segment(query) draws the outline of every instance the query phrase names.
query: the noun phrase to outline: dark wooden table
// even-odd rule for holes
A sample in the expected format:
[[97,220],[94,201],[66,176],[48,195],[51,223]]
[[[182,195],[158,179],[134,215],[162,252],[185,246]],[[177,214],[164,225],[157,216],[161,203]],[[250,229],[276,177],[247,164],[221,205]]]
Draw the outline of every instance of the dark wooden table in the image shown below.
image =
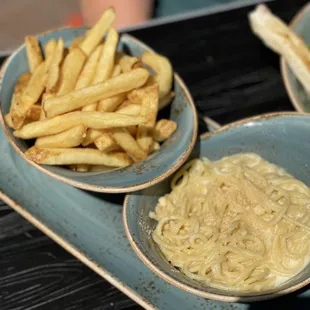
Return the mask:
[[[251,115],[267,112],[293,109],[284,90],[279,70],[279,58],[263,46],[251,33],[248,26],[247,13],[253,7],[247,7],[231,11],[200,17],[133,31],[133,35],[144,41],[159,52],[168,56],[172,61],[175,69],[182,76],[192,92],[199,111],[221,123],[225,123]],[[139,309],[136,304],[69,254],[54,242],[35,228],[7,206],[0,202],[0,310],[45,309],[86,309],[90,310],[101,309]],[[288,22],[294,15],[307,1],[295,0],[279,0],[268,5]],[[297,299],[296,294],[283,298],[281,309],[310,308],[310,299]],[[251,304],[250,309],[256,309],[279,307],[277,300],[266,303]]]

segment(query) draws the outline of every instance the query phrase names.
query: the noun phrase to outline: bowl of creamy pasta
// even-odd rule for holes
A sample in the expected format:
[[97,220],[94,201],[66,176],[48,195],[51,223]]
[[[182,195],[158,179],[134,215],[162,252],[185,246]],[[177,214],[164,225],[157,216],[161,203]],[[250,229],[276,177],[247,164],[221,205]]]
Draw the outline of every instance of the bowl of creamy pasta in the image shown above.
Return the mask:
[[310,115],[294,113],[274,113],[255,117],[236,122],[201,136],[188,162],[171,177],[162,182],[142,191],[127,195],[124,204],[123,217],[126,234],[133,249],[141,260],[154,272],[169,283],[198,296],[230,302],[246,302],[270,299],[290,293],[308,285],[310,281],[310,143],[308,137],[310,130]]

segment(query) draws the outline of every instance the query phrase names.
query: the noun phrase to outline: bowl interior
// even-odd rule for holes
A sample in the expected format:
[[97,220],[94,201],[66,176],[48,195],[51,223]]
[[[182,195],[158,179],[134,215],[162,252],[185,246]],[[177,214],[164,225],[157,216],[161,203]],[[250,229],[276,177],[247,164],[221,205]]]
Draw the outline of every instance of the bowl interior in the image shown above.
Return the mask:
[[[292,99],[295,106],[297,110],[301,112],[305,112],[310,113],[310,95],[306,93],[303,87],[300,83],[296,78],[293,72],[286,62],[284,64],[286,72],[282,73],[286,76],[288,86],[287,84],[286,86],[291,94]],[[310,25],[310,5],[307,5],[305,8],[295,19],[292,26],[295,32],[300,35],[309,47],[310,49],[310,31],[309,33]]]
[[[168,140],[164,142],[160,150],[150,156],[144,161],[122,169],[113,169],[107,172],[95,172],[81,173],[72,171],[61,167],[51,166],[39,166],[33,163],[36,167],[65,182],[81,188],[98,191],[119,192],[124,192],[146,186],[148,182],[159,180],[174,167],[176,168],[186,159],[194,145],[197,134],[197,117],[195,108],[190,95],[182,80],[175,74],[173,88],[176,95],[170,106],[160,111],[159,118],[169,118],[177,122],[178,127],[176,131]],[[24,44],[11,56],[2,69],[2,77],[0,93],[1,111],[3,116],[9,112],[10,104],[14,86],[20,74],[28,71],[28,66]],[[49,39],[63,37],[66,46],[68,46],[73,39],[84,34],[86,29],[80,28],[78,29],[63,29],[53,32],[43,34],[39,36],[40,43],[44,45]],[[118,50],[127,52],[132,55],[139,56],[145,51],[151,49],[139,41],[127,35],[121,35]],[[23,152],[31,145],[31,141],[26,142],[20,139],[14,137],[11,129],[4,125],[8,137],[19,153],[23,156]]]
[[[310,116],[284,115],[270,118],[255,118],[250,121],[246,121],[232,127],[227,126],[214,134],[202,136],[191,155],[192,158],[201,157],[207,157],[212,160],[216,160],[228,155],[245,152],[255,152],[267,160],[286,169],[290,173],[310,186],[310,167],[309,163],[310,143],[308,136],[310,129]],[[171,283],[177,286],[200,296],[228,301],[247,301],[271,298],[285,293],[293,287],[297,288],[305,285],[305,281],[310,282],[310,264],[299,274],[276,289],[267,292],[245,293],[223,290],[201,285],[200,283],[188,278],[175,268],[170,265],[162,255],[158,247],[152,239],[151,234],[156,225],[155,221],[149,218],[148,213],[154,210],[159,198],[170,191],[170,178],[162,182],[142,191],[126,196],[124,215],[125,230],[134,249],[142,260],[154,271]]]

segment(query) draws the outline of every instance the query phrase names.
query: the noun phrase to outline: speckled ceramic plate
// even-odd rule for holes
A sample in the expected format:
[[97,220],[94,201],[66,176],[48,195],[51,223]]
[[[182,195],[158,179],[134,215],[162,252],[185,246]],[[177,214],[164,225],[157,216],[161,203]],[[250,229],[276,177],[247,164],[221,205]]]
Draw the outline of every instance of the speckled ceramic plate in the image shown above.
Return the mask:
[[[23,45],[11,55],[1,69],[0,76],[0,121],[10,142],[21,157],[35,167],[50,176],[70,185],[87,190],[98,192],[113,193],[124,193],[138,190],[159,182],[170,175],[182,165],[189,155],[195,143],[197,136],[197,115],[195,107],[189,91],[180,77],[175,73],[173,88],[175,96],[170,105],[159,112],[159,118],[168,118],[174,120],[177,124],[177,128],[171,137],[164,142],[159,150],[149,156],[144,160],[122,169],[113,169],[107,172],[90,172],[82,173],[56,166],[39,165],[28,159],[23,153],[30,147],[25,141],[15,137],[12,129],[7,126],[3,116],[9,111],[13,87],[20,74],[28,71],[28,64],[26,56],[25,46]],[[51,39],[63,38],[67,47],[73,39],[84,34],[86,28],[66,28],[42,34],[37,37],[43,46]],[[146,51],[152,51],[152,49],[130,35],[122,34],[120,37],[118,49],[134,56],[139,56]]]
[[[123,195],[111,195],[88,192],[69,186],[51,178],[31,166],[15,152],[0,128],[0,146],[1,154],[0,177],[0,198],[35,226],[92,269],[139,304],[147,309],[159,309],[163,310],[174,309],[190,310],[209,309],[232,309],[245,310],[251,307],[246,304],[231,304],[204,299],[185,292],[165,282],[149,270],[137,257],[132,250],[126,238],[122,222],[122,211]],[[309,298],[310,294],[306,292],[299,298]],[[218,124],[212,123],[208,128],[215,128]]]
[[[282,76],[286,89],[294,107],[297,111],[310,113],[310,97],[296,78],[293,72],[290,68],[282,56],[281,61],[281,70]],[[310,47],[310,3],[305,5],[293,19],[290,25],[293,30],[302,37],[308,46]]]

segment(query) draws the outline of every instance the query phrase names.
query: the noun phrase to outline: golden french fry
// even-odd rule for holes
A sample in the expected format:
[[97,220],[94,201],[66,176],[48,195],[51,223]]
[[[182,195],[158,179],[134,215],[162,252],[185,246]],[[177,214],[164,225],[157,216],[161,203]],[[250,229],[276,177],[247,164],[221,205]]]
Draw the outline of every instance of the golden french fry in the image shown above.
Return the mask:
[[94,103],[90,104],[86,106],[85,105],[82,109],[82,111],[96,111],[97,109],[98,104],[97,103]]
[[102,132],[102,133],[94,142],[95,146],[101,151],[107,152],[114,151],[120,151],[122,150],[116,142],[111,136],[108,132]]
[[172,67],[169,60],[167,58],[152,52],[144,52],[141,58],[143,63],[144,63],[150,67],[155,71],[157,75],[156,75],[155,79],[159,85],[159,97],[160,99],[166,96],[171,89],[172,85],[173,77],[173,72]]
[[90,86],[94,77],[100,54],[101,54],[102,49],[103,45],[99,45],[94,51],[88,58],[79,76],[75,86],[75,89],[79,89]]
[[146,87],[133,91],[134,95],[142,101],[141,105],[137,105],[141,107],[140,114],[145,120],[145,122],[139,125],[136,138],[138,143],[143,150],[148,153],[150,149],[153,139],[153,130],[155,126],[158,111],[159,91],[158,85],[154,83],[154,85]]
[[42,62],[36,70],[30,79],[27,86],[23,92],[21,98],[22,103],[25,110],[26,111],[34,104],[37,102],[42,93],[44,89],[47,77],[45,69],[46,67],[44,62]]
[[111,135],[113,138],[121,148],[125,150],[128,155],[136,162],[138,162],[146,158],[147,157],[147,153],[140,147],[136,141],[125,128],[114,128],[110,130]]
[[57,45],[55,49],[48,68],[47,69],[48,76],[46,84],[46,90],[49,92],[53,92],[55,89],[59,80],[60,72],[60,64],[64,56],[64,42],[62,38],[59,38]]
[[126,97],[126,95],[124,94],[119,94],[119,95],[105,99],[99,101],[98,105],[97,110],[101,112],[114,112],[124,101]]
[[56,46],[57,48],[57,43],[55,39],[51,39],[45,44],[44,49],[44,51],[45,59],[50,58],[52,59]]
[[47,99],[44,103],[44,109],[48,118],[81,108],[91,103],[93,103],[101,99],[109,98],[131,90],[138,87],[143,86],[147,79],[149,74],[147,70],[140,68],[127,73],[124,73],[105,82],[100,83],[81,89],[73,91],[64,95]]
[[121,68],[122,72],[127,72],[131,71],[131,70],[142,66],[141,62],[137,57],[133,57],[125,54],[120,58],[119,63],[119,64]]
[[[48,98],[50,98],[56,95],[53,93],[44,93],[42,96],[42,102],[43,102]],[[39,120],[43,120],[47,118],[46,117],[44,109],[41,106],[41,111]]]
[[14,128],[20,128],[25,120],[27,115],[28,110],[36,103],[43,92],[46,80],[45,66],[45,62],[42,62],[31,77],[26,87],[23,91],[21,95],[13,98],[15,102],[12,106],[11,116]]
[[111,77],[114,77],[119,75],[120,73],[121,75],[121,69],[120,65],[116,64],[114,67]]
[[153,140],[152,144],[151,144],[149,152],[152,153],[153,153],[159,150],[160,149],[160,145],[157,141]]
[[79,164],[77,165],[70,165],[69,168],[74,171],[81,172],[87,172],[91,170],[91,165],[83,164]]
[[29,109],[26,116],[26,120],[27,122],[31,122],[38,121],[40,118],[41,113],[42,109],[40,105],[35,104]]
[[89,128],[97,129],[101,129],[117,127],[124,127],[133,125],[137,125],[143,122],[145,120],[142,117],[132,116],[114,113],[90,112],[77,111],[69,113],[49,119],[42,120],[28,124],[24,126],[19,130],[14,131],[14,135],[19,138],[28,139],[45,136],[58,133],[68,129],[74,126],[80,125],[84,125]]
[[121,114],[134,115],[132,116],[136,115],[136,116],[140,115],[141,107],[141,105],[134,104],[130,104],[122,108],[117,109],[115,112]]
[[[128,106],[134,104],[128,99],[126,100],[124,100],[121,105],[118,106],[116,110],[119,110],[124,108]],[[137,105],[136,103],[135,105]]]
[[25,39],[26,50],[29,67],[30,72],[33,73],[34,73],[39,66],[43,61],[43,58],[40,46],[39,47],[39,43],[35,36],[26,36]]
[[104,82],[110,78],[113,72],[114,63],[115,59],[115,54],[118,42],[118,35],[117,31],[113,28],[112,27],[109,31],[99,59],[98,64],[94,78],[92,82],[92,84],[96,84],[100,82]]
[[256,6],[256,7],[249,15],[250,26],[252,30],[263,42],[266,46],[283,57],[298,80],[302,85],[308,94],[310,94],[310,54],[309,47],[303,39],[297,34],[278,17],[274,15],[266,5],[261,4]]
[[59,91],[58,89],[57,95],[62,95],[67,93],[73,90],[77,81],[79,75],[86,59],[86,56],[82,50],[78,48],[73,48],[70,52],[65,58],[61,69],[60,78]]
[[84,39],[84,37],[82,36],[78,36],[80,37],[76,37],[71,43],[69,48],[69,52],[71,52],[73,49],[78,48]]
[[162,98],[159,100],[158,109],[159,110],[163,109],[164,108],[169,105],[175,96],[175,93],[171,91],[172,92],[170,92]]
[[108,30],[111,26],[115,19],[115,12],[113,8],[110,8],[104,12],[99,21],[90,29],[86,35],[85,39],[80,43],[80,47],[84,52],[86,55],[90,55],[91,53],[96,47],[100,42],[105,35]]
[[[28,111],[25,118],[24,123],[30,123],[36,121],[40,119],[40,115],[42,110],[41,106],[37,105],[33,105]],[[10,128],[14,128],[14,126],[11,115],[10,113],[7,113],[4,118]]]
[[96,149],[84,148],[39,148],[35,146],[27,150],[25,154],[27,158],[39,164],[52,165],[73,165],[78,164],[99,165],[103,165],[113,167],[125,167],[131,164],[132,162],[130,158],[126,153],[120,152],[105,153],[100,151]]
[[11,101],[10,110],[10,116],[7,116],[7,120],[9,120],[10,124],[8,122],[8,125],[12,128],[17,129],[21,127],[23,123],[24,119],[23,117],[18,117],[19,113],[18,111],[20,103],[20,98],[23,92],[27,86],[29,82],[31,77],[31,73],[27,72],[21,75],[18,79],[14,88],[14,90]]
[[36,140],[35,146],[45,148],[70,148],[78,146],[81,144],[85,136],[86,132],[86,127],[83,125],[78,125],[76,126],[71,128],[60,133],[41,137]]
[[87,146],[91,144],[102,134],[102,130],[98,130],[89,128],[90,129],[87,129],[86,135],[83,141],[82,142],[82,146]]
[[169,138],[175,131],[177,129],[177,125],[175,121],[165,119],[161,119],[156,123],[153,135],[154,140],[158,142],[162,142]]

